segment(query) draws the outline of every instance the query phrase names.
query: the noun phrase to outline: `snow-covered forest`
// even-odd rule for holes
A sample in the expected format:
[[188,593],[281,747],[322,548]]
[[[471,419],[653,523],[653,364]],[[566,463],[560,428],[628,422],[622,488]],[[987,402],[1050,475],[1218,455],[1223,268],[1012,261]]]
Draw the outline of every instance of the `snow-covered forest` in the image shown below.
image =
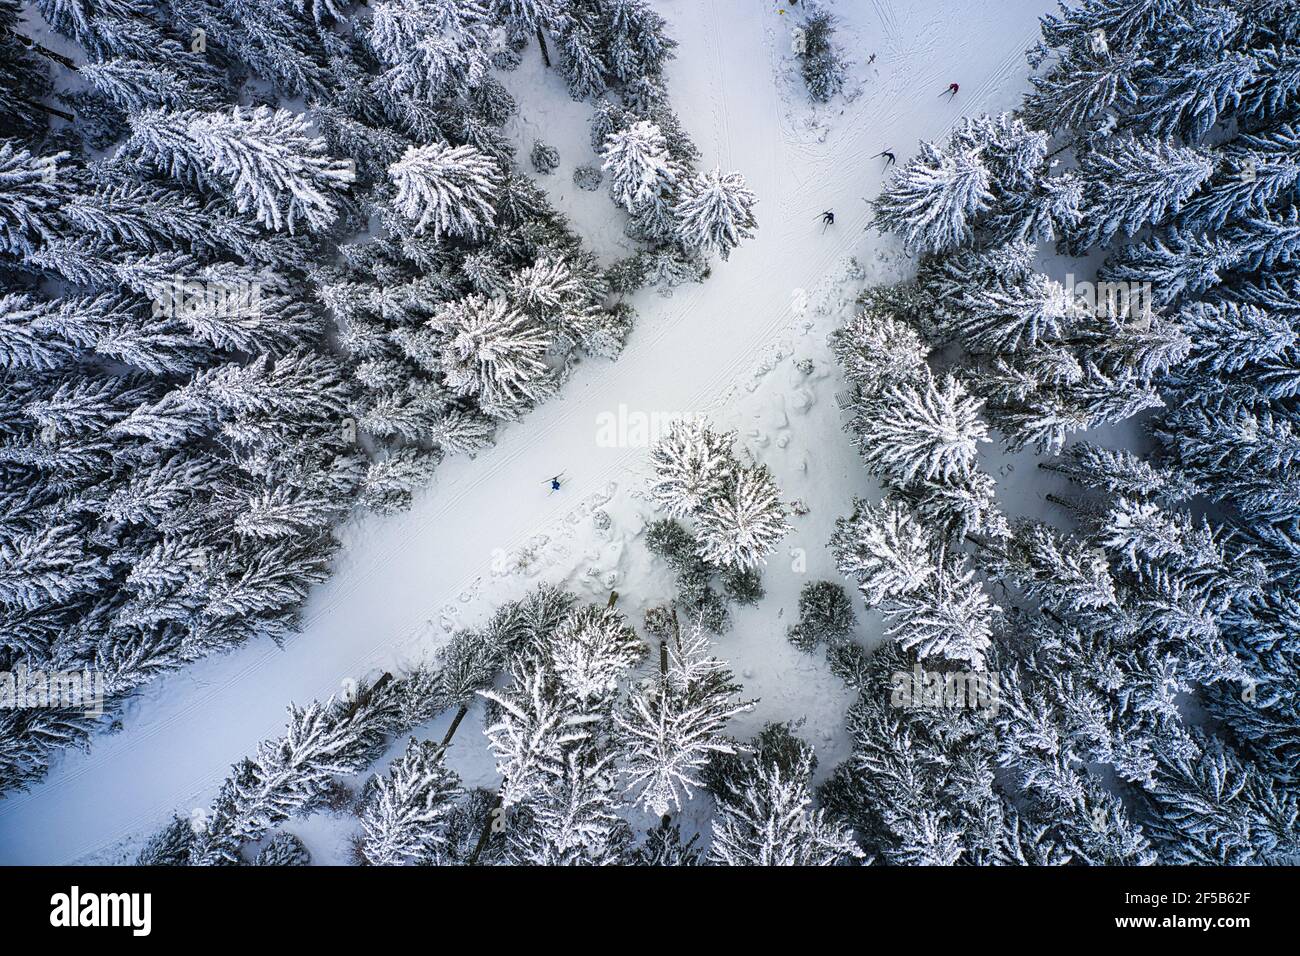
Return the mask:
[[1291,0],[1089,0],[895,4],[818,0],[0,0],[0,862],[172,865],[1227,865],[1300,863],[1300,17]]

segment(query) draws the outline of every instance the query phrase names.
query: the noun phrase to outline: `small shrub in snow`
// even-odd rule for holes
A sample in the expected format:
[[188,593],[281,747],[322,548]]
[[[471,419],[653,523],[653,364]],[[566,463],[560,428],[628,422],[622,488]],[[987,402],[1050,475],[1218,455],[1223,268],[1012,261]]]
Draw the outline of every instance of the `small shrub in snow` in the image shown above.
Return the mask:
[[816,9],[809,14],[803,29],[802,50],[799,54],[802,74],[810,94],[815,101],[824,103],[840,92],[844,84],[844,65],[832,43],[835,19],[828,11]]
[[560,165],[560,157],[558,149],[539,140],[534,143],[530,155],[530,160],[535,170],[541,174],[550,174]]
[[584,164],[575,168],[573,175],[573,182],[579,188],[585,191],[595,191],[599,189],[603,181],[603,173],[600,168],[592,165]]
[[504,71],[512,71],[518,68],[522,60],[521,51],[512,46],[495,51],[490,58],[494,68]]
[[675,614],[672,608],[666,605],[660,605],[648,608],[644,615],[644,630],[652,637],[659,640],[664,640],[673,635],[675,628],[674,620]]
[[311,855],[301,840],[293,834],[281,831],[271,838],[257,857],[257,866],[310,866]]
[[761,575],[755,568],[728,570],[722,577],[723,589],[727,597],[738,604],[749,605],[757,605],[766,593],[762,583]]
[[623,295],[630,295],[645,285],[648,274],[648,266],[644,253],[637,253],[619,260],[606,270],[605,278],[612,292]]
[[801,591],[799,600],[800,618],[798,624],[791,626],[788,631],[789,641],[802,650],[810,650],[824,642],[837,640],[848,635],[857,622],[850,597],[841,585],[831,581],[818,581],[805,584]]

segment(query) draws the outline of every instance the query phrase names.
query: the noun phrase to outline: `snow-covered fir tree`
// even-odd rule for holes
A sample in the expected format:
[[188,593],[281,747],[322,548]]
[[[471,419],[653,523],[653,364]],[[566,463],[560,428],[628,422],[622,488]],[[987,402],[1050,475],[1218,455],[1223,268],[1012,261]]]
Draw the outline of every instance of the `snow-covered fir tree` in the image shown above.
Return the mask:
[[360,853],[366,863],[372,865],[397,865],[433,861],[445,839],[442,829],[453,802],[461,792],[456,775],[445,766],[443,747],[434,743],[411,738],[404,754],[392,766],[387,775],[375,777],[370,795],[361,816],[363,831]]
[[610,134],[602,148],[603,168],[609,177],[611,194],[615,202],[634,213],[664,206],[669,192],[677,182],[678,173],[673,164],[663,132],[653,122],[641,121]]
[[654,501],[672,517],[683,517],[698,512],[709,502],[724,492],[727,477],[738,467],[732,451],[734,436],[716,432],[708,421],[702,418],[686,418],[672,422],[665,436],[651,448],[651,460],[655,469],[656,479],[650,490]]
[[294,231],[300,221],[315,232],[328,227],[339,215],[335,193],[345,189],[355,176],[349,166],[327,155],[324,141],[311,135],[304,118],[288,111],[259,107],[249,110],[236,107],[230,111],[148,110],[132,115],[132,134],[123,150],[172,177],[204,185],[217,184],[231,196],[240,212],[248,212],[270,229]]
[[892,177],[876,203],[876,222],[879,228],[901,232],[910,248],[935,252],[949,250],[962,244],[973,236],[972,219],[989,206],[992,199],[990,173],[978,152],[971,150],[947,153],[928,143],[922,143],[916,156]]
[[690,799],[701,784],[700,771],[714,753],[735,753],[731,743],[722,732],[728,720],[754,706],[735,697],[739,690],[724,662],[708,656],[708,638],[699,621],[691,625],[683,636],[675,621],[672,634],[661,641],[659,674],[646,693],[632,693],[624,711],[616,715],[618,730],[627,756],[624,769],[630,787],[642,807],[661,816],[681,809],[683,798]]
[[761,563],[775,551],[777,542],[792,529],[786,518],[786,507],[780,498],[780,490],[766,465],[756,464],[736,471],[729,479],[720,493],[705,504],[698,514],[698,533],[700,554],[707,562],[724,567],[750,569]]
[[736,460],[732,450],[736,437],[734,433],[720,434],[704,419],[674,420],[667,434],[652,448],[651,457],[657,476],[651,487],[652,498],[672,516],[696,518],[697,555],[706,563],[723,568],[752,569],[775,551],[775,545],[790,529],[778,488],[768,468],[761,464],[743,465]]
[[751,756],[735,758],[714,770],[712,788],[719,805],[711,825],[710,861],[723,866],[819,866],[852,864],[864,856],[849,830],[827,818],[824,809],[814,808],[810,782],[814,766],[813,750],[783,726],[778,725],[767,728]]
[[258,854],[256,864],[260,866],[306,866],[311,864],[310,852],[299,838],[288,832],[282,831],[272,837]]
[[845,64],[834,44],[835,16],[827,10],[811,3],[806,18],[798,28],[796,53],[800,63],[800,69],[809,93],[813,100],[820,103],[826,103],[843,89],[844,82]]
[[491,199],[498,182],[499,171],[493,159],[472,146],[447,147],[432,144],[427,146],[409,148],[401,158],[389,168],[389,175],[396,188],[395,207],[412,222],[416,234],[429,230],[435,239],[444,235],[477,237],[490,225],[495,214]]
[[692,175],[683,180],[678,191],[679,198],[673,210],[678,222],[678,235],[684,247],[708,255],[716,252],[725,260],[742,239],[751,238],[757,224],[753,212],[757,199],[745,186],[744,178],[738,173],[723,174],[719,168],[710,172]]

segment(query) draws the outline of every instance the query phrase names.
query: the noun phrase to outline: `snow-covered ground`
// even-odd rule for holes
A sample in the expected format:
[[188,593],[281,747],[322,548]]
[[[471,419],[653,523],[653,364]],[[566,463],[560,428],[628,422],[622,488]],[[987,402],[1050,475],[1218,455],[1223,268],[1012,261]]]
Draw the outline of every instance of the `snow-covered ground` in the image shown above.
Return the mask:
[[[503,433],[497,446],[473,459],[447,462],[410,511],[387,519],[367,515],[343,530],[346,541],[334,576],[306,604],[302,632],[280,648],[261,642],[160,681],[132,706],[119,733],[98,738],[91,754],[66,754],[40,787],[0,801],[0,863],[125,862],[130,846],[175,813],[207,806],[231,763],[283,729],[286,704],[329,695],[365,674],[398,667],[432,652],[452,628],[478,624],[491,607],[542,580],[561,581],[596,600],[617,588],[630,615],[670,597],[670,582],[641,543],[646,447],[602,441],[601,417],[705,412],[720,426],[739,430],[742,447],[771,466],[787,497],[810,505],[763,576],[768,596],[758,609],[741,609],[717,648],[761,705],[733,726],[742,737],[769,721],[807,718],[800,733],[816,746],[824,772],[845,755],[841,721],[849,697],[819,659],[795,651],[784,639],[804,581],[837,576],[825,547],[836,518],[873,489],[842,431],[834,394],[843,387],[824,341],[861,287],[905,275],[909,263],[892,242],[864,229],[884,170],[873,154],[892,148],[903,163],[921,139],[937,138],[961,117],[1011,107],[1026,87],[1025,55],[1050,0],[856,0],[833,5],[843,24],[836,36],[852,64],[846,94],[823,108],[810,105],[790,55],[789,10],[765,0],[663,0],[659,5],[681,46],[668,74],[674,105],[704,156],[700,166],[741,170],[759,199],[760,231],[700,286],[681,287],[671,298],[640,294],[638,327],[621,359],[581,367],[559,397]],[[581,193],[570,182],[573,166],[594,160],[587,138],[588,105],[573,103],[531,52],[518,72],[505,78],[522,105],[511,130],[526,151],[539,138],[560,148],[562,167],[540,181],[603,257],[620,254],[619,217],[605,193]],[[449,761],[469,785],[492,783],[493,771],[474,713],[453,744]],[[330,819],[291,823],[320,863],[342,862]],[[989,469],[1014,485],[1026,481],[1031,466],[1008,472],[992,452]],[[544,479],[563,470],[563,489],[551,495]],[[962,85],[954,101],[938,95],[952,81]],[[833,209],[837,223],[823,232],[819,215]],[[592,518],[597,508],[611,518],[605,531]]]

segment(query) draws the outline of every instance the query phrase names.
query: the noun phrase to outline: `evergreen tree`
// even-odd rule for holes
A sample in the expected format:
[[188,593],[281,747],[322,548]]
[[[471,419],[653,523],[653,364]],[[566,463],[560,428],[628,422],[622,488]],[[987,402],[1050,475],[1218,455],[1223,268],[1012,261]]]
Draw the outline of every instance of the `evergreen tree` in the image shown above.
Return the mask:
[[467,145],[451,147],[432,144],[425,146],[408,148],[400,160],[389,167],[389,174],[397,190],[394,203],[399,212],[414,223],[416,234],[431,228],[435,240],[445,235],[460,236],[472,239],[480,237],[492,223],[495,215],[492,199],[500,178],[498,167],[492,158],[474,147]]
[[367,38],[376,56],[388,68],[375,82],[394,94],[408,96],[416,100],[433,100],[445,94],[452,87],[474,87],[483,82],[489,70],[489,10],[484,0],[439,0],[429,3],[406,0],[390,0],[376,7]]
[[973,235],[972,219],[987,209],[992,199],[990,175],[976,150],[947,153],[930,143],[922,142],[916,156],[891,178],[875,204],[876,216],[875,222],[880,228],[900,233],[909,248],[934,252],[945,251],[966,243]]
[[802,47],[798,52],[803,77],[812,98],[815,102],[825,103],[842,90],[844,82],[844,63],[835,48],[831,38],[834,32],[835,18],[830,12],[819,8],[812,8],[802,26],[803,33]]
[[666,21],[644,0],[609,0],[600,4],[602,15],[600,31],[607,48],[606,58],[615,79],[625,83],[641,77],[655,77],[660,75],[667,60],[673,56],[676,42],[666,35]]
[[615,716],[626,756],[624,770],[631,790],[638,794],[638,803],[649,811],[662,815],[681,810],[683,796],[690,800],[694,787],[702,786],[698,775],[712,754],[736,752],[721,732],[730,718],[751,709],[754,703],[738,701],[735,696],[739,690],[724,662],[708,656],[708,640],[697,620],[684,637],[676,630],[661,642],[659,676],[645,693],[632,693],[624,710]]
[[1079,172],[1084,181],[1087,206],[1084,217],[1085,232],[1076,239],[1082,247],[1109,243],[1117,234],[1134,235],[1143,227],[1163,220],[1182,205],[1214,171],[1214,160],[1208,151],[1189,147],[1180,148],[1155,137],[1118,138],[1108,149],[1091,151],[1082,161]]
[[244,843],[258,838],[277,823],[314,804],[325,795],[333,776],[359,772],[376,757],[386,735],[394,730],[395,688],[390,680],[362,689],[350,699],[315,702],[304,708],[291,707],[289,727],[283,737],[262,743],[255,757],[241,759],[223,785],[202,830],[198,833],[190,852],[191,865],[238,864]]
[[301,219],[310,231],[321,231],[335,221],[339,211],[334,193],[353,181],[354,173],[346,164],[328,157],[323,139],[312,136],[305,120],[299,115],[262,106],[251,109],[235,107],[228,113],[191,110],[150,110],[131,116],[131,136],[123,151],[172,177],[227,192],[241,212],[251,212],[266,228],[293,232]]
[[969,397],[959,381],[949,376],[940,384],[930,381],[924,389],[891,388],[882,395],[878,405],[875,432],[864,431],[860,438],[863,456],[869,466],[905,484],[914,480],[950,480],[968,473],[974,468],[977,444],[987,440],[987,428],[979,416],[980,404]]
[[610,134],[602,145],[603,169],[609,174],[611,194],[615,202],[634,213],[641,212],[662,203],[665,195],[677,182],[678,174],[669,155],[667,140],[659,127],[648,121],[640,121]]
[[306,866],[311,864],[311,856],[302,841],[292,834],[281,831],[269,840],[258,855],[257,866]]
[[751,238],[757,224],[752,211],[757,201],[755,196],[746,189],[743,177],[738,173],[723,174],[716,168],[710,173],[693,175],[683,180],[673,212],[678,222],[679,238],[685,247],[707,256],[717,251],[725,261],[733,249],[744,239]]
[[551,340],[529,317],[514,312],[506,300],[472,296],[440,307],[430,324],[443,334],[438,357],[449,388],[456,394],[474,397],[482,409],[495,417],[515,417],[519,409],[541,401],[549,394],[552,378],[544,358]]
[[813,809],[810,782],[814,758],[810,747],[793,737],[786,753],[771,756],[762,749],[719,790],[714,791],[720,802],[713,820],[709,860],[715,864],[737,866],[820,866],[850,864],[864,856],[849,831],[828,819],[822,809]]
[[650,490],[653,500],[672,517],[683,517],[698,512],[725,491],[727,479],[738,467],[732,453],[734,435],[717,433],[707,421],[701,418],[674,420],[663,438],[651,448],[651,460],[655,468],[656,480]]
[[458,779],[443,763],[443,748],[431,742],[411,738],[404,754],[392,765],[387,776],[376,776],[367,802],[361,816],[363,831],[360,854],[369,865],[397,865],[430,861],[445,841],[442,831],[451,803],[461,794]]
[[699,515],[699,543],[701,556],[710,563],[724,567],[753,568],[775,552],[775,544],[792,529],[785,517],[785,506],[780,499],[780,490],[766,465],[755,465],[735,472],[719,496],[709,501]]

